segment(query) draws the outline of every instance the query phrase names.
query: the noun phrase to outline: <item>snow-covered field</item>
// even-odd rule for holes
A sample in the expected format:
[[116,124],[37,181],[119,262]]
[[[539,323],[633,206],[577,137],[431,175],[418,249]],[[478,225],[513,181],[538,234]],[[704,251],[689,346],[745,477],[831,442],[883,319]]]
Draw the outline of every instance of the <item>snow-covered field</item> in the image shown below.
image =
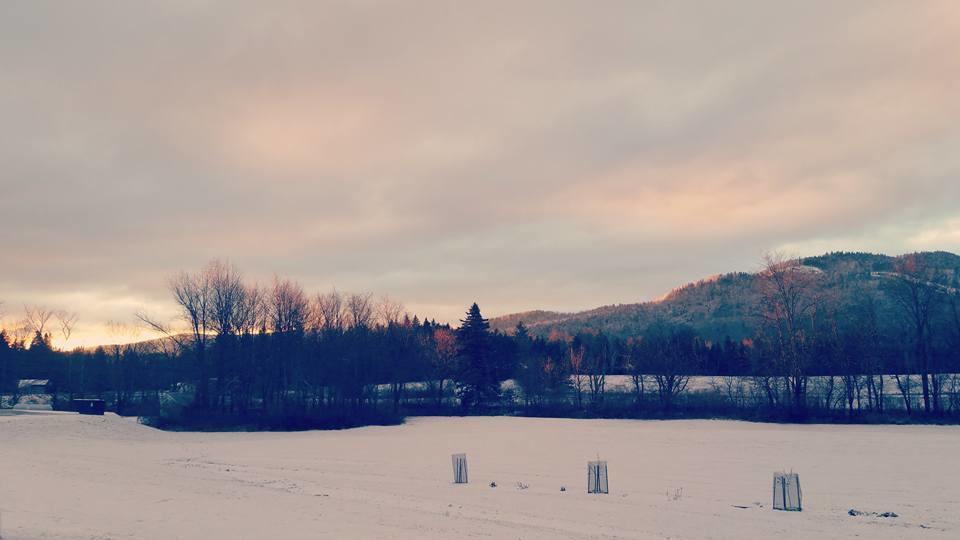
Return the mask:
[[[0,538],[10,539],[163,538],[339,538],[545,538],[960,538],[960,428],[927,426],[794,426],[721,421],[659,421],[498,418],[416,418],[399,427],[375,427],[335,432],[267,433],[166,433],[144,427],[129,419],[25,412],[0,418]],[[798,514],[770,510],[772,472],[786,468],[801,473],[805,510]],[[611,495],[586,495],[586,462],[599,456],[609,461]],[[471,484],[453,486],[450,453],[467,452]],[[896,519],[847,515],[850,508],[868,512],[897,512]]]

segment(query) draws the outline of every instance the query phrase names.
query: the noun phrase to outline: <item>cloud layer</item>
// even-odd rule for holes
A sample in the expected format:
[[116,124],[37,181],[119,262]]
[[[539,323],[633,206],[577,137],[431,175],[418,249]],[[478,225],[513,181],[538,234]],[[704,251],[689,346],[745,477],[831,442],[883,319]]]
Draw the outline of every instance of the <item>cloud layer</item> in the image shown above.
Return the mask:
[[0,259],[0,297],[9,315],[27,301],[81,312],[80,340],[99,341],[105,320],[127,320],[139,306],[169,314],[166,275],[228,257],[256,281],[287,274],[313,289],[370,289],[391,294],[415,311],[453,322],[474,299],[491,315],[536,307],[568,310],[652,298],[682,282],[717,272],[753,268],[763,250],[785,248],[803,255],[837,248],[900,252],[918,249],[960,249],[960,10],[955,3],[811,2],[790,6],[762,1],[725,3],[643,2],[251,2],[61,3],[30,0],[0,4]]

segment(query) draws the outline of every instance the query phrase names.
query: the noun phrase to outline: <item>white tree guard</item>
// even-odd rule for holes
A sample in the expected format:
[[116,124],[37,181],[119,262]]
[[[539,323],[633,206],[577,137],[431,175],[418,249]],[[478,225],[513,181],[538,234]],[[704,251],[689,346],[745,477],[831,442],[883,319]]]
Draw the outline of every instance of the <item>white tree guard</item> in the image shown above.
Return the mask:
[[468,483],[468,474],[466,454],[452,454],[452,461],[454,477],[454,483],[459,484],[464,484]]
[[793,511],[802,511],[802,493],[798,473],[775,473],[773,481],[773,508],[776,510]]
[[608,477],[607,461],[593,461],[588,463],[588,487],[587,492],[591,494],[609,494]]

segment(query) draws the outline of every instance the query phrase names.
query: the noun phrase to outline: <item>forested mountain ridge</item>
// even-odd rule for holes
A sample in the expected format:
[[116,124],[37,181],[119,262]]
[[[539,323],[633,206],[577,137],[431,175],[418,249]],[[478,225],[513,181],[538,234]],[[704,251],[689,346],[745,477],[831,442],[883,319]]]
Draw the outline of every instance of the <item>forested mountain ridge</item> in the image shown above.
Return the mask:
[[[690,325],[705,339],[719,340],[727,337],[738,339],[750,337],[754,333],[757,316],[755,312],[759,298],[757,273],[733,272],[704,279],[676,288],[659,299],[640,303],[608,305],[577,313],[562,313],[537,310],[497,317],[490,320],[491,328],[509,332],[521,320],[533,334],[547,336],[554,331],[573,335],[584,330],[594,330],[620,337],[638,336],[652,321],[661,320]],[[864,287],[877,290],[885,276],[895,273],[896,263],[906,257],[859,252],[833,252],[818,256],[801,258],[803,268],[824,273],[828,291],[839,300],[858,294]],[[960,256],[948,252],[939,251],[910,254],[932,270],[931,280],[940,285],[957,288],[960,283]]]

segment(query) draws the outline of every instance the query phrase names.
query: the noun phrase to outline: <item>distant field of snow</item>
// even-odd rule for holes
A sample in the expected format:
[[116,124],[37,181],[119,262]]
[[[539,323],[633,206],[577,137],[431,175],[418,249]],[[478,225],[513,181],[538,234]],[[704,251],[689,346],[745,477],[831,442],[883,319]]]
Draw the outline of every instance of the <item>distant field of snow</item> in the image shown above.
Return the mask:
[[[687,391],[724,390],[727,385],[740,383],[746,385],[751,385],[751,378],[744,376],[717,376],[702,375],[689,377]],[[606,391],[611,392],[631,393],[635,391],[631,375],[605,375]],[[886,395],[896,395],[899,391],[895,377],[891,375],[883,375],[884,391]],[[901,380],[910,385],[912,393],[916,393],[921,384],[920,375],[901,375]],[[405,390],[427,391],[431,389],[429,382],[404,382]],[[828,383],[829,376],[811,376],[809,379],[814,390]],[[644,374],[644,388],[648,391],[655,392],[657,387],[653,374]],[[502,390],[514,390],[520,388],[517,382],[511,378],[501,383]],[[944,386],[948,388],[954,379],[960,379],[960,374],[942,374],[946,381]],[[388,384],[380,384],[375,387],[378,392],[386,396],[391,390],[392,386]],[[841,376],[834,376],[834,383],[838,389],[842,384]],[[446,381],[444,389],[449,389],[450,381]],[[585,386],[589,374],[583,375]],[[569,377],[572,385],[573,376]]]
[[[690,376],[684,389],[687,395],[697,392],[715,392],[740,404],[752,403],[760,405],[766,404],[767,398],[761,387],[756,387],[753,378],[738,376]],[[884,407],[888,410],[901,410],[905,407],[899,384],[903,384],[908,391],[913,407],[922,407],[922,382],[919,375],[899,375],[900,382],[892,375],[883,375]],[[829,395],[834,408],[846,409],[842,376],[833,377],[831,390],[829,376],[810,376],[807,392],[808,399],[812,402],[823,402]],[[605,391],[607,396],[632,398],[636,390],[632,377],[628,375],[605,375]],[[941,374],[943,403],[946,410],[955,410],[960,399],[960,374]],[[518,403],[522,402],[522,388],[514,379],[501,382],[501,391],[513,391],[512,398]],[[650,399],[656,399],[657,385],[653,375],[645,374],[643,383],[646,394]],[[419,392],[432,392],[430,382],[409,382],[404,385],[406,393]],[[865,376],[858,376],[860,398],[865,408],[868,400]],[[383,384],[375,387],[380,396],[389,398],[391,385]],[[588,375],[583,375],[582,386],[585,392],[589,392]],[[773,378],[775,384],[783,384],[783,378]],[[568,399],[572,402],[574,397],[572,390],[568,392]],[[449,380],[445,389],[450,390]],[[574,379],[572,375],[570,379],[572,386]]]
[[[475,537],[517,539],[590,538],[900,538],[943,539],[960,537],[960,426],[844,426],[755,424],[729,421],[657,421],[506,418],[414,418],[405,425],[330,432],[270,433],[166,433],[111,415],[101,417],[23,412],[0,416],[0,535],[3,539],[202,538],[391,538],[442,539]],[[801,514],[771,511],[772,472],[791,468],[800,474],[805,509]],[[599,458],[608,460],[610,495],[586,495],[587,461]],[[468,456],[470,485],[453,485],[450,454],[464,451]],[[880,518],[870,513],[895,512],[900,517]],[[869,515],[848,516],[850,508]]]

